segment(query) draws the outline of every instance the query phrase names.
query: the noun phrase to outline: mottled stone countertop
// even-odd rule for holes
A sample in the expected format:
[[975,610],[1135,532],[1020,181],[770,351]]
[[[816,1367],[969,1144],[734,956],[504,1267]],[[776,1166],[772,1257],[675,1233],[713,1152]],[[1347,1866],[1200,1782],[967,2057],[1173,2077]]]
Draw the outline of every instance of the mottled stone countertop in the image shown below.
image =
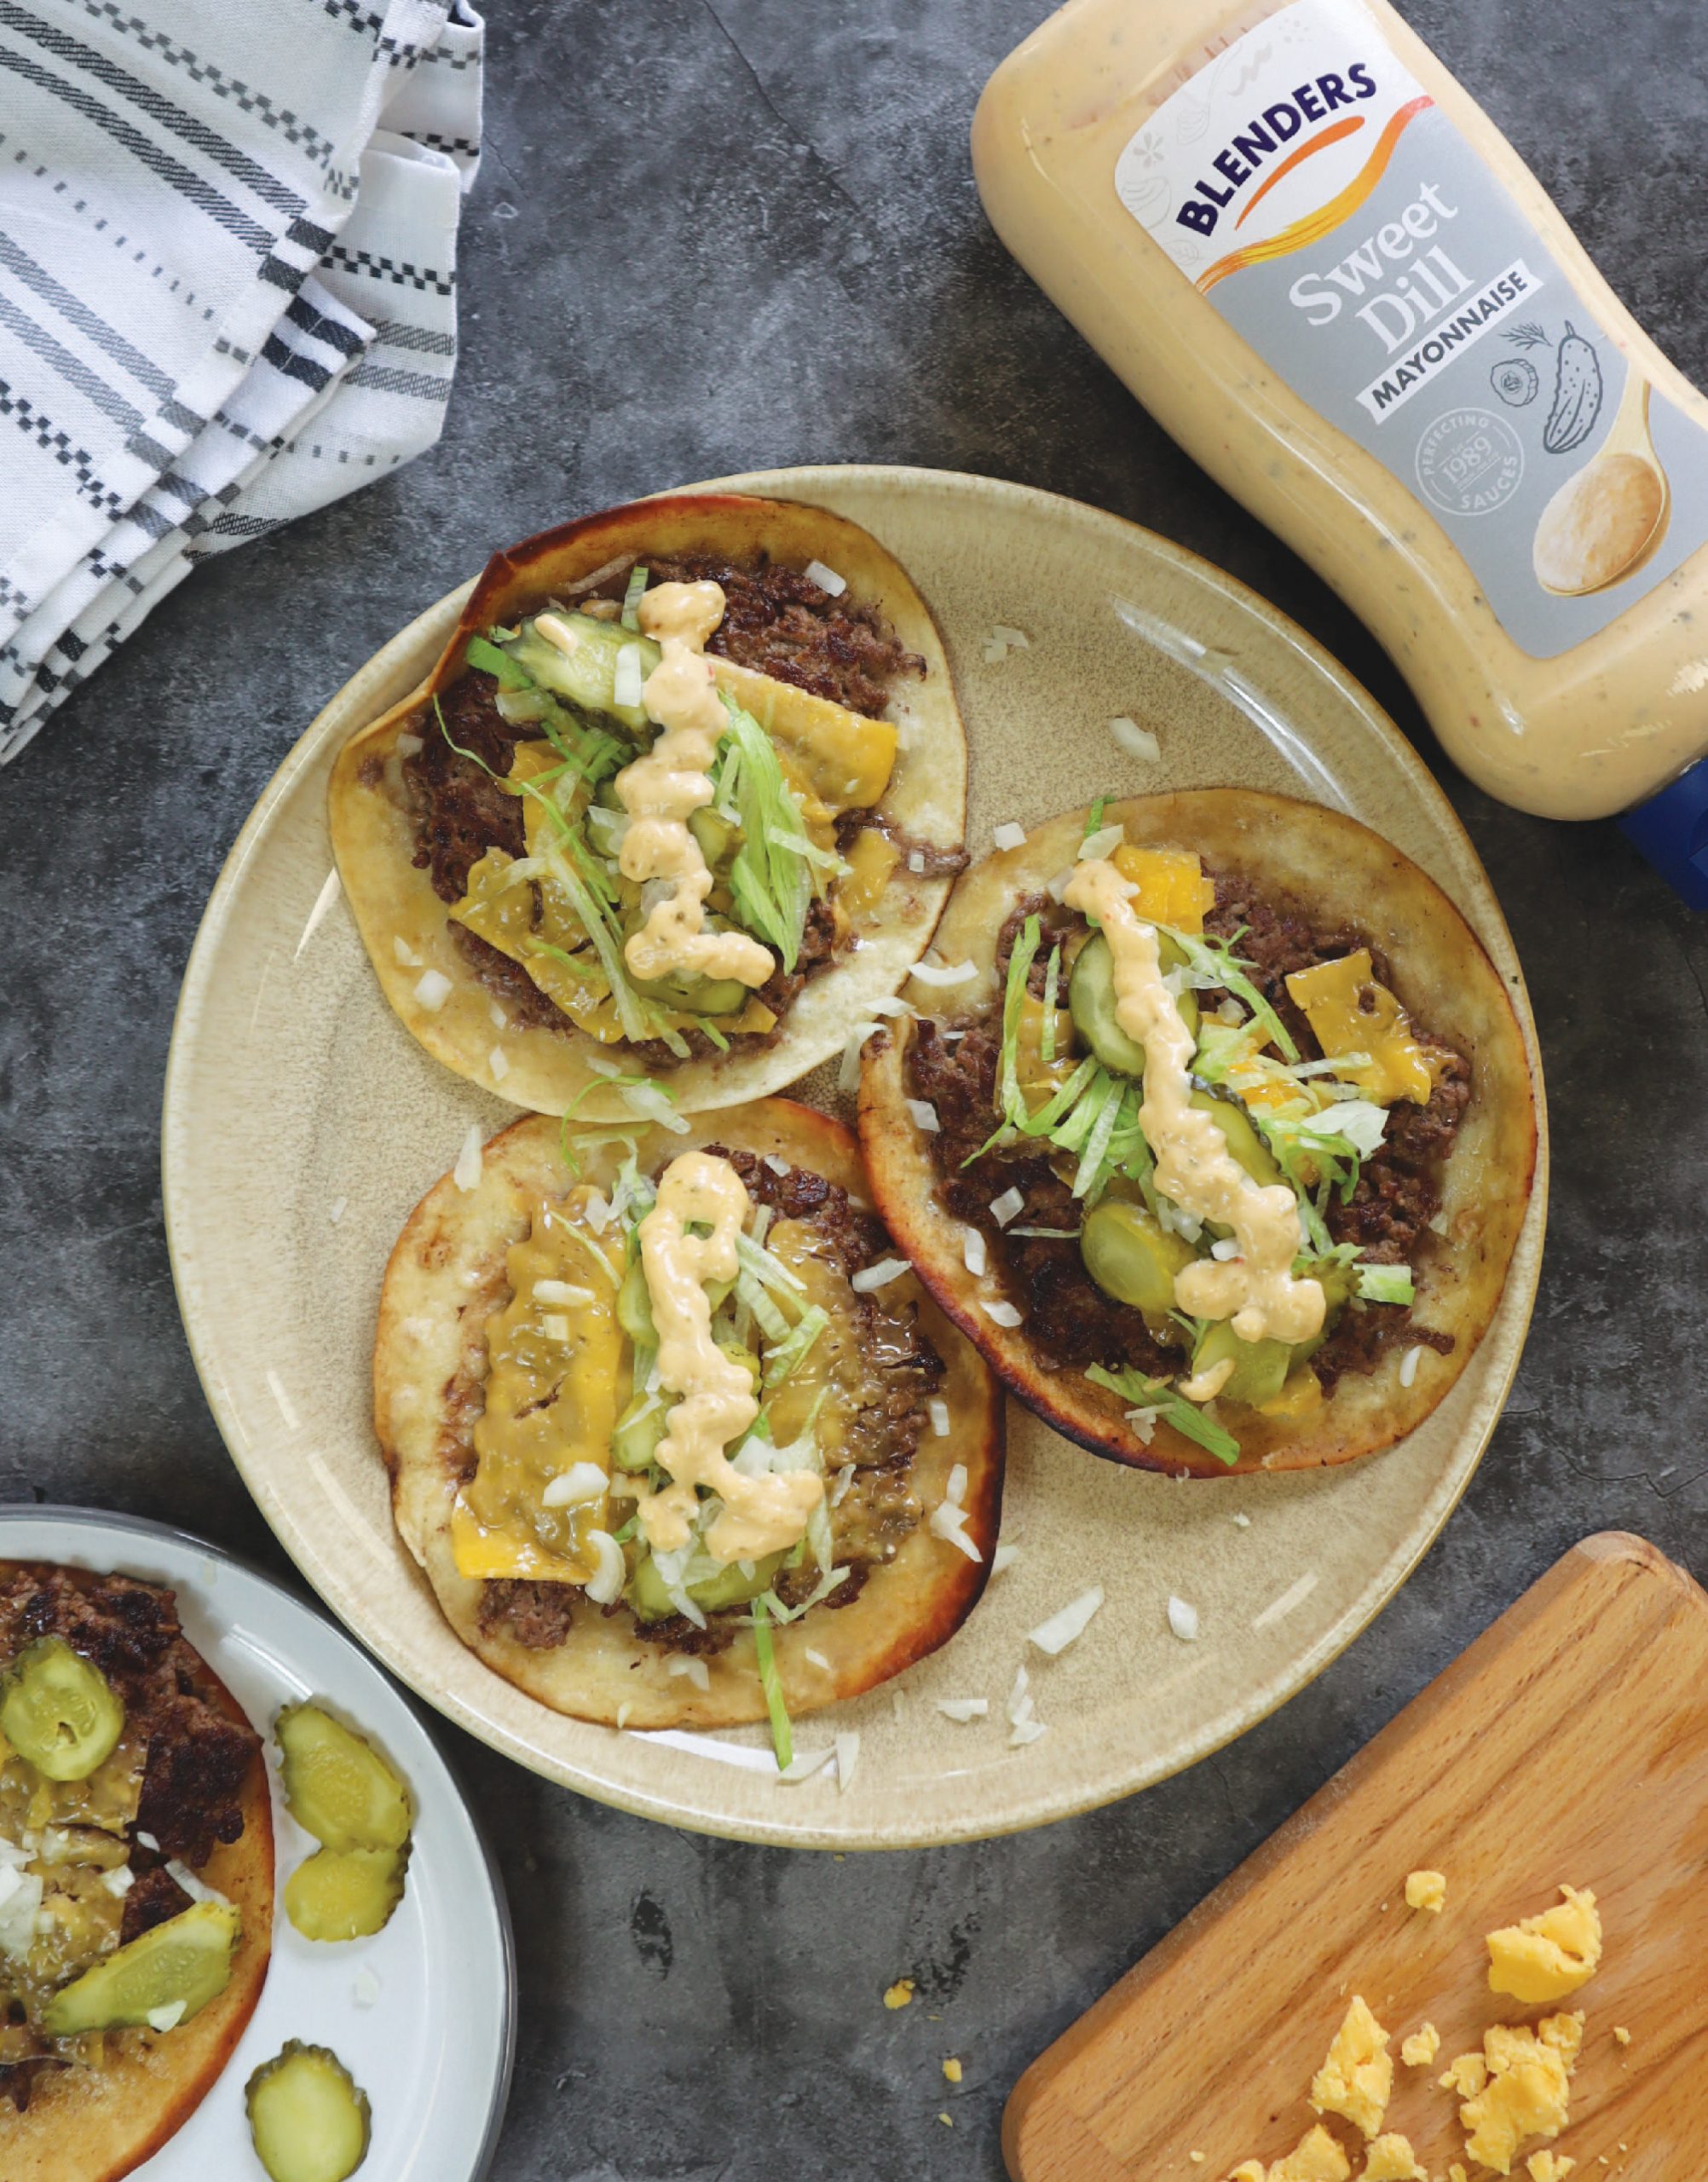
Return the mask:
[[[793,461],[887,460],[993,473],[1083,498],[1153,527],[1238,574],[1319,636],[1437,759],[1399,681],[1350,615],[1169,442],[1010,262],[981,218],[966,147],[978,88],[1043,10],[1042,0],[493,0],[487,162],[465,227],[460,372],[443,443],[389,481],[204,569],[168,601],[0,781],[5,929],[0,1057],[6,1260],[0,1499],[89,1502],[194,1527],[289,1577],[208,1416],[180,1329],[162,1227],[157,1146],[162,1074],[176,992],[203,903],[245,811],[319,704],[386,638],[498,546],[565,516],[688,478]],[[516,1914],[523,2028],[497,2182],[995,2178],[1001,2102],[1021,2068],[1580,1535],[1630,1527],[1707,1577],[1708,936],[1608,826],[1561,828],[1495,805],[1440,766],[1504,905],[1526,968],[1546,1059],[1556,1163],[1549,1251],[1533,1330],[1511,1402],[1469,1493],[1398,1601],[1317,1683],[1242,1740],[1185,1776],[1091,1817],[986,1845],[839,1862],[700,1839],[602,1810],[444,1732],[499,1852]],[[1702,280],[1704,70],[1694,0],[1401,0],[1405,11],[1526,153],[1635,312],[1690,376],[1708,379],[1708,288]],[[915,2005],[891,2013],[880,1996],[904,1971],[918,1980]]]

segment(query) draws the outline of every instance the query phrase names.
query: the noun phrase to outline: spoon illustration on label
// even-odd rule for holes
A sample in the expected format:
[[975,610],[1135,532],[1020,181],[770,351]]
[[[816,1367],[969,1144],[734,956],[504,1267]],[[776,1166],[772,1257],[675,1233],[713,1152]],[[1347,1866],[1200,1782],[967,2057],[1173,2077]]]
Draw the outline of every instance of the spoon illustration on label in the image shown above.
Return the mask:
[[[1542,587],[1559,596],[1582,597],[1625,579],[1649,559],[1665,536],[1670,509],[1670,488],[1652,444],[1648,424],[1649,385],[1641,373],[1630,368],[1618,412],[1601,449],[1557,490],[1539,518],[1532,550],[1533,569]],[[1551,452],[1567,452],[1587,436],[1600,410],[1601,378],[1598,364],[1590,373],[1572,350],[1588,348],[1568,331],[1561,345],[1560,373],[1544,443]]]

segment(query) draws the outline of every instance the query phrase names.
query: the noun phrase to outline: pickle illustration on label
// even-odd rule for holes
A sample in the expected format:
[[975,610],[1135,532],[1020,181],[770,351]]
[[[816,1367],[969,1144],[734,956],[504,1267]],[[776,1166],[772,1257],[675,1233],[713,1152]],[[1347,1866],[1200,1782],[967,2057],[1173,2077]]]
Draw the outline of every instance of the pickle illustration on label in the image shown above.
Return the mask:
[[1708,443],[1673,403],[1651,388],[1532,221],[1355,0],[1294,0],[1233,39],[1143,118],[1115,160],[1116,198],[1215,310],[1310,407],[1381,462],[1456,548],[1509,637],[1535,657],[1558,656],[1604,626],[1708,539]]

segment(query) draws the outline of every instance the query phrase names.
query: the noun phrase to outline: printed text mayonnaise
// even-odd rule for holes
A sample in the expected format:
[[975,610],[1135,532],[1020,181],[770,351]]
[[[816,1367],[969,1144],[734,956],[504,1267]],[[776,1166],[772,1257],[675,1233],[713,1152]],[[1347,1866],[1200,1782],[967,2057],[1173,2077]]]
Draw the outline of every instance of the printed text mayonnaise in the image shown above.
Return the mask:
[[1521,809],[1570,819],[1612,814],[1653,795],[1708,749],[1708,404],[1635,326],[1513,148],[1384,0],[1073,0],[1004,62],[985,90],[973,128],[974,161],[986,208],[1004,241],[1163,424],[1227,489],[1304,555],[1365,619],[1403,670],[1445,747],[1474,779]]

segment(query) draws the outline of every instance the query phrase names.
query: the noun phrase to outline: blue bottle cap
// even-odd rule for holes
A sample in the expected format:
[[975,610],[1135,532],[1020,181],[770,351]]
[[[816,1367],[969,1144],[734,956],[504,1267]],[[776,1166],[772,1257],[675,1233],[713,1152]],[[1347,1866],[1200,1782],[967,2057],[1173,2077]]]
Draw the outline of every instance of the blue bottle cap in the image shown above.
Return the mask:
[[1619,822],[1622,832],[1692,909],[1708,909],[1708,759],[1702,759],[1649,800],[1632,807]]

